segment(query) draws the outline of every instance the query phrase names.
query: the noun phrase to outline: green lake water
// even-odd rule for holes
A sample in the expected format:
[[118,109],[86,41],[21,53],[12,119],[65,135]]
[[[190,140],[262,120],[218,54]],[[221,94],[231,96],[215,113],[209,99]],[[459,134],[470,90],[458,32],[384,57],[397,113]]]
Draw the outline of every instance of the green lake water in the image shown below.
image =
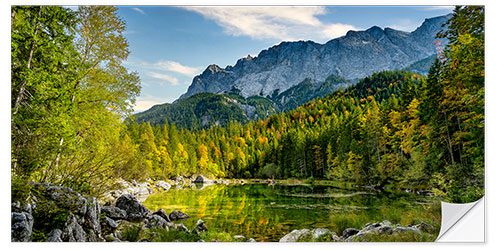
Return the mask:
[[144,204],[149,210],[155,211],[161,207],[168,213],[175,209],[188,214],[191,218],[180,221],[191,230],[198,219],[203,219],[210,231],[227,232],[233,235],[243,235],[247,238],[253,238],[259,241],[278,241],[281,237],[295,229],[310,228],[327,228],[340,234],[343,229],[350,227],[359,228],[369,222],[379,222],[386,220],[404,225],[417,223],[424,221],[436,225],[439,231],[440,210],[435,200],[429,197],[403,192],[391,193],[359,188],[351,188],[326,185],[281,185],[251,184],[233,185],[216,184],[207,186],[193,186],[181,188],[173,188],[168,191],[154,194],[148,197]]

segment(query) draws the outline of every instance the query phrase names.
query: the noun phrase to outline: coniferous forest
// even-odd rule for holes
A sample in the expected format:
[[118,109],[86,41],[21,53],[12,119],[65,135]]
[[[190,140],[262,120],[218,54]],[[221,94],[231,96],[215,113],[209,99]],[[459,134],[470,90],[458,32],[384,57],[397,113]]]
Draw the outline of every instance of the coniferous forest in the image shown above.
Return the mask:
[[127,71],[123,64],[130,52],[124,35],[125,22],[116,15],[116,8],[111,6],[81,7],[75,11],[56,6],[13,7],[11,16],[12,100],[12,170],[13,192],[22,192],[23,184],[30,180],[60,184],[87,193],[98,195],[106,190],[114,179],[165,179],[180,175],[202,174],[222,178],[309,178],[338,180],[357,184],[417,190],[432,190],[446,201],[465,202],[475,200],[484,194],[484,11],[482,7],[457,7],[449,21],[447,30],[438,34],[438,38],[449,40],[443,58],[435,60],[426,76],[406,71],[387,71],[376,73],[343,90],[339,90],[288,111],[246,123],[230,122],[225,126],[191,130],[177,128],[175,123],[152,126],[148,123],[134,121],[131,108],[140,90],[140,80],[136,73]]

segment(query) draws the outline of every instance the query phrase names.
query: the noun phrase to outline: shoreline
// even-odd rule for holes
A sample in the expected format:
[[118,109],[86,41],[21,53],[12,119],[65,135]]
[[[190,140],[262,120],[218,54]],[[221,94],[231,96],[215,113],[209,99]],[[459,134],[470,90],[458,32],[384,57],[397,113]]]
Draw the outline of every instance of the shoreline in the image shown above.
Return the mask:
[[374,185],[357,185],[353,183],[318,179],[313,180],[303,179],[216,179],[209,179],[202,175],[194,175],[189,178],[179,176],[171,179],[163,180],[147,180],[143,182],[129,181],[121,179],[115,183],[122,188],[112,190],[104,194],[99,200],[103,204],[111,204],[120,196],[127,193],[135,196],[140,202],[144,202],[150,195],[161,192],[165,192],[174,187],[179,188],[183,188],[187,186],[198,185],[208,186],[215,184],[235,185],[242,184],[257,184],[280,185],[308,185],[329,186],[346,188],[360,188],[383,192],[397,192],[410,193],[425,196],[434,196],[431,190],[415,190],[401,187],[395,188],[388,188],[384,186]]

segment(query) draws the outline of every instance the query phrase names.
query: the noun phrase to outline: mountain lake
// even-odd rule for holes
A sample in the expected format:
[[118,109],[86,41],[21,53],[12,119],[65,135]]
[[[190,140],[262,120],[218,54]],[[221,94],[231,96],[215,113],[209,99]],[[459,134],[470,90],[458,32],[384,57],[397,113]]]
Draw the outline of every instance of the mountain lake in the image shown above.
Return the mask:
[[193,185],[182,187],[173,187],[168,191],[154,194],[148,197],[144,203],[147,208],[152,211],[162,208],[168,213],[175,209],[188,214],[190,218],[174,223],[182,223],[191,230],[199,219],[204,220],[209,230],[221,232],[225,231],[233,235],[242,235],[247,238],[253,238],[257,241],[277,241],[285,235],[295,229],[302,229],[327,228],[340,235],[345,228],[361,228],[367,223],[380,222],[386,220],[403,225],[414,224],[424,221],[436,224],[440,222],[440,207],[435,198],[411,193],[378,191],[373,189],[326,185],[238,184],[214,184],[210,185]]

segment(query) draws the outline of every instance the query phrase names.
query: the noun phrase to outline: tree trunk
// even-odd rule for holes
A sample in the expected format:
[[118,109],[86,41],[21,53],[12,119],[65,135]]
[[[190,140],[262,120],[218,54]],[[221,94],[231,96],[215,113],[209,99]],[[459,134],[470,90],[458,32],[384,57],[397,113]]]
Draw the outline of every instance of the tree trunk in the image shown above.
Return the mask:
[[[36,38],[38,31],[39,27],[38,20],[40,18],[43,6],[40,6],[40,8],[38,14],[37,19],[35,22],[35,28],[33,38],[33,40],[31,44],[31,47],[27,64],[27,69],[29,70],[31,66],[32,57],[33,55],[36,43]],[[25,90],[25,86],[27,82],[26,78],[22,83],[20,87],[20,89],[16,99],[15,106],[14,105],[15,110],[13,114],[15,115],[18,111],[19,106],[23,98]],[[14,13],[13,11],[12,18],[13,18]]]

